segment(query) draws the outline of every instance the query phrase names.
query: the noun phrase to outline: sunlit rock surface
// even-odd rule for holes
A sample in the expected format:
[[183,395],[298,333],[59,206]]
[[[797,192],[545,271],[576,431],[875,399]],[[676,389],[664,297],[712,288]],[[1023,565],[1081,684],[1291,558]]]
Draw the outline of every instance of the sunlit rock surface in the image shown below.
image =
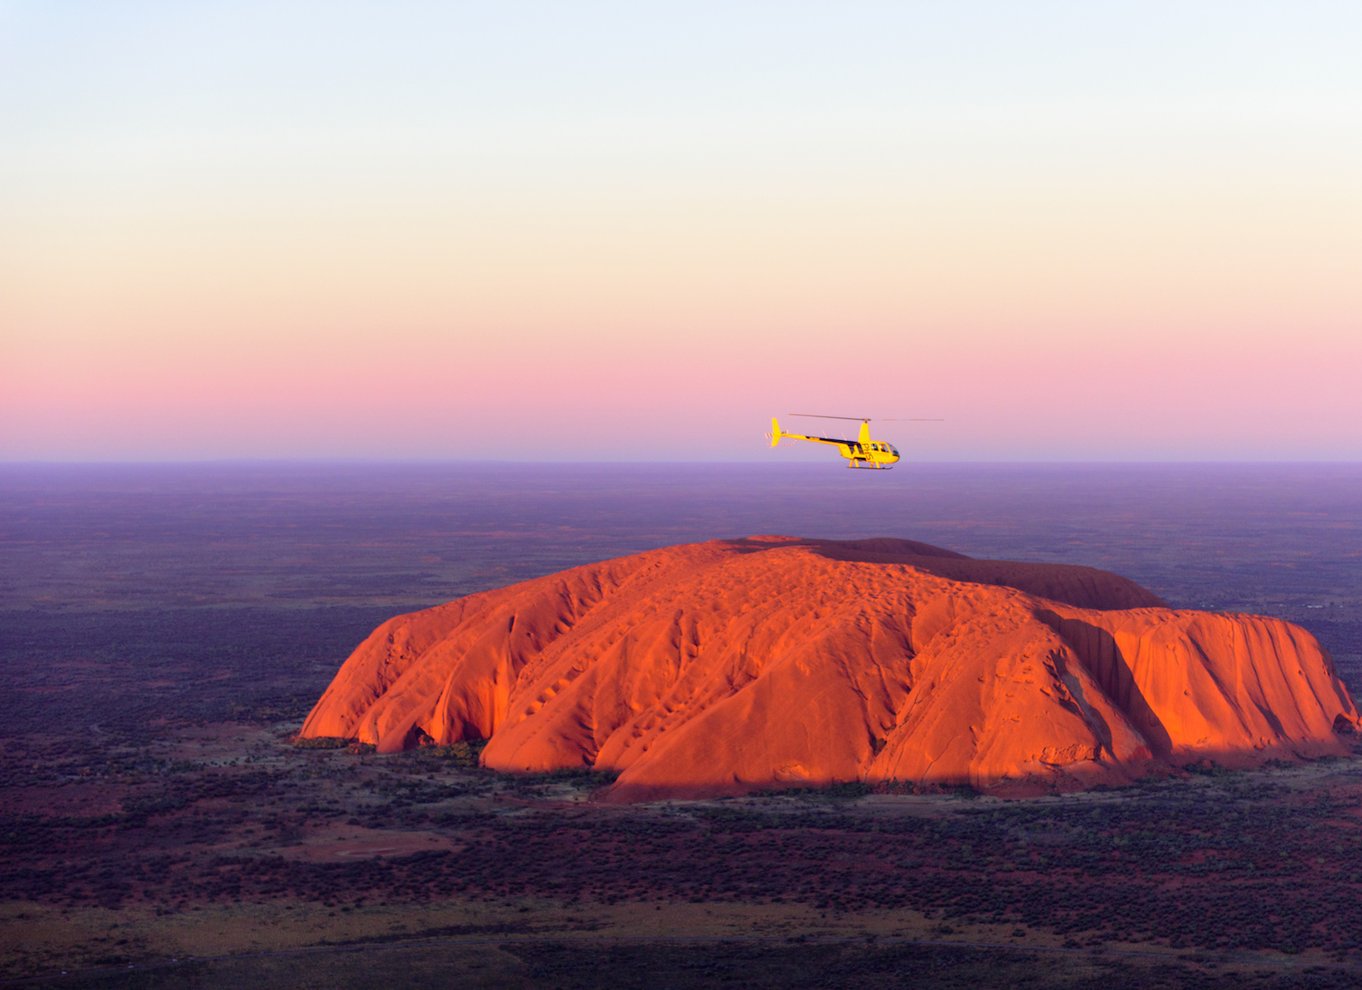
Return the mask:
[[1120,783],[1161,768],[1205,760],[1231,766],[1346,752],[1338,733],[1357,726],[1358,711],[1320,644],[1302,628],[1276,619],[1167,609],[1152,593],[1117,575],[1085,567],[976,560],[922,544],[890,539],[842,542],[771,536],[678,546],[581,567],[388,620],[355,650],[307,718],[301,735],[355,738],[386,750],[487,738],[482,762],[501,771],[534,771],[591,766],[620,773],[608,796],[616,800],[715,795],[847,781],[966,784],[1019,793]]

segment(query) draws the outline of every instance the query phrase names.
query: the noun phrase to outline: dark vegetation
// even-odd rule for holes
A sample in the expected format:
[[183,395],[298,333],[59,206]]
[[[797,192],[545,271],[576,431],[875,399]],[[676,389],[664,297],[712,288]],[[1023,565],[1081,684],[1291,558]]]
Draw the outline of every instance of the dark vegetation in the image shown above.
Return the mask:
[[571,990],[652,990],[660,986],[681,989],[720,986],[762,986],[808,990],[850,986],[881,990],[923,985],[944,990],[977,990],[981,987],[1063,988],[1067,990],[1110,990],[1111,986],[1196,987],[1200,990],[1349,990],[1356,985],[1347,974],[1322,966],[1302,967],[1286,976],[1221,967],[1196,968],[1183,961],[1162,962],[1107,958],[1076,966],[1063,956],[1007,946],[974,947],[944,944],[905,944],[886,939],[822,942],[794,937],[753,942],[744,940],[596,941],[589,945],[549,939],[526,941],[488,939],[473,944],[421,941],[395,945],[367,944],[328,953],[300,952],[279,956],[184,962],[175,966],[141,971],[118,968],[44,984],[59,988],[75,986],[128,990],[177,990],[184,987],[231,990],[243,986],[316,987],[363,990],[376,985],[437,990],[450,986],[450,973],[458,973],[459,987],[508,988],[562,987]]
[[[941,797],[929,809],[876,797],[830,799],[823,794],[618,809],[580,803],[602,781],[589,775],[500,776],[425,753],[386,757],[290,750],[280,739],[275,753],[259,742],[236,767],[152,762],[111,774],[121,786],[117,809],[96,814],[7,812],[0,827],[6,897],[59,906],[152,904],[172,910],[201,902],[291,898],[352,907],[377,898],[420,902],[447,897],[542,897],[567,903],[670,902],[804,903],[824,912],[911,908],[943,923],[1017,924],[1045,928],[1088,945],[1106,940],[1155,941],[1204,949],[1328,950],[1341,959],[1362,949],[1362,785],[1352,779],[1352,764],[1226,775],[1212,783],[1175,779],[1095,796],[1009,802]],[[313,860],[297,854],[331,827],[449,836],[457,847],[370,858]]]
[[[1156,496],[1139,503],[1123,477],[1056,480],[1040,470],[958,495],[968,470],[934,503],[919,490],[858,494],[864,479],[779,478],[723,498],[714,494],[726,474],[693,483],[641,469],[604,485],[570,469],[548,482],[415,473],[384,486],[360,475],[208,469],[208,479],[187,474],[0,474],[0,665],[8,700],[0,741],[0,935],[0,977],[40,974],[53,985],[161,986],[270,984],[373,985],[386,973],[407,973],[407,985],[445,985],[452,968],[479,985],[644,986],[739,982],[750,985],[1065,985],[1352,986],[1362,954],[1362,780],[1352,759],[1234,774],[1206,766],[1130,789],[1010,803],[961,792],[925,797],[874,793],[862,784],[728,801],[617,808],[589,800],[610,778],[595,773],[500,776],[478,768],[475,743],[382,757],[338,739],[294,746],[291,736],[346,654],[376,624],[394,613],[579,562],[690,538],[766,531],[909,536],[972,552],[1098,564],[1134,576],[1177,604],[1268,612],[1306,624],[1333,653],[1347,681],[1362,686],[1362,525],[1354,475],[1232,477],[1217,489],[1175,472],[1154,477]],[[416,912],[445,903],[527,904],[524,924],[327,936],[323,949],[170,962],[166,951],[113,931],[66,949],[36,950],[41,925],[124,917],[185,919],[210,909],[302,905],[334,921],[389,908]],[[578,940],[603,926],[613,907],[673,916],[720,907],[806,911],[798,931],[753,926],[749,939],[703,938],[679,919],[663,938]],[[848,942],[846,919],[891,917]],[[851,505],[857,528],[826,524]]]

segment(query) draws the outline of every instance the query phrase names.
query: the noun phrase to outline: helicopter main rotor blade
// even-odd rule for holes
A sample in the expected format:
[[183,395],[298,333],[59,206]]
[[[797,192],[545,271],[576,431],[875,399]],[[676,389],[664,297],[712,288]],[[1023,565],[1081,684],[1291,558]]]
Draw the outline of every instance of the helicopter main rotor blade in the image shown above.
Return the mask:
[[[785,415],[792,417],[843,420],[869,423],[873,420],[869,417],[854,417],[814,414],[790,413]],[[892,417],[888,418],[876,418],[875,422],[944,422],[944,418],[929,418],[915,417],[909,418]]]

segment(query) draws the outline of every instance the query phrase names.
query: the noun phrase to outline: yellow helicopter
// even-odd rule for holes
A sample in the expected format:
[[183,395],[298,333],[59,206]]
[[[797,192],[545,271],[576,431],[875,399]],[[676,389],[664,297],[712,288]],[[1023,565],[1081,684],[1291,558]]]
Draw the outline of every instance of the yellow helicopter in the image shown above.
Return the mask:
[[[781,439],[794,439],[837,446],[840,454],[847,459],[849,468],[867,468],[887,470],[900,460],[900,453],[891,443],[871,438],[869,424],[871,420],[865,417],[824,416],[813,414],[787,414],[794,417],[858,421],[862,423],[856,440],[799,434],[781,430],[777,417],[772,419],[772,431],[766,436],[774,448]],[[909,420],[914,421],[940,421],[936,420]]]

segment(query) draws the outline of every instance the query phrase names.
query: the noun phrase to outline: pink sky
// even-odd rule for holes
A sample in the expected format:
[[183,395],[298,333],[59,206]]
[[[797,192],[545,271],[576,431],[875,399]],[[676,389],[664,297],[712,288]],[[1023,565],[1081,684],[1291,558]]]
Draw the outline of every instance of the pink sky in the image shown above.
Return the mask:
[[[1345,25],[1209,3],[1194,16],[1113,6],[1042,30],[995,4],[971,4],[981,19],[927,10],[791,17],[774,26],[765,8],[739,5],[720,38],[691,31],[705,18],[677,7],[643,21],[593,8],[579,23],[530,27],[496,11],[381,20],[301,5],[261,39],[265,5],[210,26],[134,4],[80,24],[22,3],[0,26],[0,119],[15,146],[0,170],[0,459],[260,457],[795,459],[817,453],[767,451],[760,438],[772,415],[799,409],[874,417],[943,416],[944,423],[884,427],[913,459],[1356,459],[1362,456],[1362,185],[1362,73],[1341,39]],[[320,29],[324,45],[290,47],[288,32]]]

